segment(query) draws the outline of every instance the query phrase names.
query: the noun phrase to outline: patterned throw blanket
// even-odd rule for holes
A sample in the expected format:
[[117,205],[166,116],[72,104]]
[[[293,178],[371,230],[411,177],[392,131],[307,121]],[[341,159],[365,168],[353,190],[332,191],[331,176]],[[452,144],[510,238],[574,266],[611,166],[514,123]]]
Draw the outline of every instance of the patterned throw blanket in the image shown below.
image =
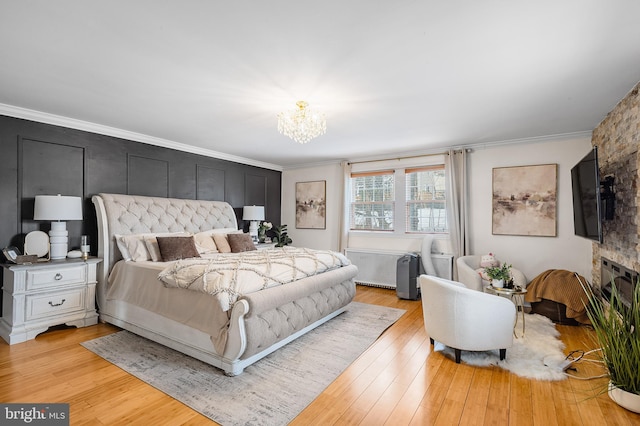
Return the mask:
[[167,287],[177,287],[212,294],[218,301],[223,311],[228,311],[238,299],[247,294],[268,288],[289,283],[303,278],[348,265],[350,261],[343,255],[332,251],[290,247],[286,246],[281,248],[234,253],[219,254],[212,257],[187,259],[177,261],[163,270],[158,277]]

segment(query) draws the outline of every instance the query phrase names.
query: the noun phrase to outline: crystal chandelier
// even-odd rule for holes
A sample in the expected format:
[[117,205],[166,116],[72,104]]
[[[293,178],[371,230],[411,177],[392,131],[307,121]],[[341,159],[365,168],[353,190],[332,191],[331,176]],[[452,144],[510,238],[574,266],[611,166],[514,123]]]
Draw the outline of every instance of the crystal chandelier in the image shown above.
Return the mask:
[[278,131],[283,134],[291,138],[300,144],[304,144],[316,137],[326,133],[326,120],[324,114],[308,109],[308,103],[304,101],[297,101],[298,109],[278,113]]

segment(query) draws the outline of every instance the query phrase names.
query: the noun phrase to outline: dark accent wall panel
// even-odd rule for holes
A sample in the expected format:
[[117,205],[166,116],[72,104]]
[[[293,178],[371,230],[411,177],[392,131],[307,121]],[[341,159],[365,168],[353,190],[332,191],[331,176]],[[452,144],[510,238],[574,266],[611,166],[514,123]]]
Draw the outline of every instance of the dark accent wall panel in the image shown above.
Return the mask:
[[128,156],[127,182],[128,194],[159,197],[169,197],[169,163],[165,161],[133,155]]
[[[84,196],[84,148],[64,145],[43,141],[20,138],[19,143],[19,174],[18,179],[19,195],[21,199],[19,217],[21,218],[19,229],[22,234],[37,230],[50,231],[50,223],[33,222],[34,202],[36,195],[47,195]],[[68,221],[67,226],[70,235],[81,235],[82,229],[82,223],[74,221]]]
[[278,225],[280,221],[281,185],[281,172],[94,133],[0,115],[0,241],[0,246],[14,245],[22,249],[25,233],[35,228],[47,231],[49,224],[32,222],[33,196],[44,193],[84,196],[84,221],[68,222],[70,247],[76,246],[81,234],[88,234],[92,242],[92,251],[96,252],[97,228],[94,208],[90,200],[91,196],[100,192],[119,193],[193,199],[224,200],[232,205],[242,228],[241,213],[245,202],[264,203],[269,220]]
[[224,170],[203,166],[199,164],[196,167],[196,199],[213,200],[225,201],[225,172]]
[[266,190],[266,177],[257,175],[249,174],[245,174],[245,200],[244,204],[248,205],[265,206],[267,197]]

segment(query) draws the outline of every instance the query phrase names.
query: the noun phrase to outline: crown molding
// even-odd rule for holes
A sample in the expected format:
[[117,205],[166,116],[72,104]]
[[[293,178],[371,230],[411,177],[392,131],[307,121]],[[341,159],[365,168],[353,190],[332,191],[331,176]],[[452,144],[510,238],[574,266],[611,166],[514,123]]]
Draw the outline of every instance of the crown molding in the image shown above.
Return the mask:
[[449,149],[479,149],[505,145],[526,144],[538,143],[556,141],[560,141],[574,139],[588,138],[591,139],[592,135],[592,129],[587,131],[582,131],[549,135],[516,139],[505,140],[482,143],[470,144],[465,144],[452,147]]
[[125,139],[157,146],[209,157],[277,171],[283,171],[283,167],[279,165],[268,163],[197,147],[182,143],[134,132],[94,123],[34,110],[0,103],[0,115],[4,115],[48,124],[70,128],[83,131]]

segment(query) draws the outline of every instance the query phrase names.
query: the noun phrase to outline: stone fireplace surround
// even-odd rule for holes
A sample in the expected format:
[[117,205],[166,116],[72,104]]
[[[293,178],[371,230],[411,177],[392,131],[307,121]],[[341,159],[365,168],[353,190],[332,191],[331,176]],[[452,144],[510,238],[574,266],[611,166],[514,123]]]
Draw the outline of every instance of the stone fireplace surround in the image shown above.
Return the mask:
[[604,240],[602,244],[593,242],[592,273],[593,287],[600,288],[611,280],[609,275],[606,268],[603,272],[603,263],[608,262],[610,267],[616,266],[624,277],[628,272],[635,285],[640,269],[640,228],[638,218],[638,202],[640,198],[640,189],[638,182],[640,168],[638,150],[640,143],[640,82],[624,97],[593,131],[592,144],[598,147],[600,174],[603,177],[610,175],[615,178],[615,215],[613,219],[603,221],[603,230]]
[[605,300],[609,301],[611,296],[612,282],[615,286],[621,299],[622,304],[628,308],[631,308],[632,294],[636,285],[638,285],[638,273],[614,262],[605,258],[601,258],[601,295]]

